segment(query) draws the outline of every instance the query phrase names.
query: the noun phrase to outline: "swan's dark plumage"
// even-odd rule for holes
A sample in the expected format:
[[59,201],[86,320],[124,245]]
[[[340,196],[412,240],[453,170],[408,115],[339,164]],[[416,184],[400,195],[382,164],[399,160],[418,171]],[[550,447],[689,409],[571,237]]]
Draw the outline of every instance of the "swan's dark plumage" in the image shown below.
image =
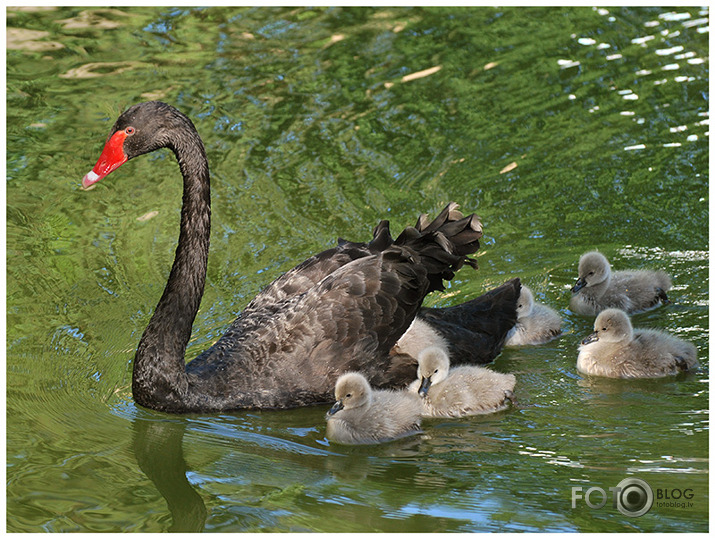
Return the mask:
[[500,353],[505,341],[508,330],[512,328],[516,322],[516,306],[520,292],[521,284],[519,279],[515,278],[496,288],[472,300],[448,308],[422,308],[417,317],[425,321],[446,339],[449,344],[450,361],[452,365],[489,363]]
[[[166,288],[139,343],[133,367],[133,394],[138,404],[169,412],[197,412],[255,408],[285,408],[330,401],[336,378],[345,371],[360,370],[371,383],[381,387],[403,385],[415,375],[391,368],[394,357],[389,352],[412,322],[426,294],[440,289],[464,263],[477,265],[466,257],[478,249],[482,226],[475,215],[464,217],[452,202],[432,221],[422,214],[415,227],[408,227],[393,241],[386,220],[377,225],[370,243],[356,243],[340,240],[338,246],[311,257],[270,284],[255,297],[214,345],[186,365],[183,357],[204,288],[210,233],[210,194],[208,166],[203,145],[191,121],[174,108],[158,101],[131,106],[115,123],[99,161],[82,182],[85,187],[97,182],[128,159],[166,146],[175,153],[185,182],[178,247]],[[458,322],[455,311],[433,309],[421,311],[449,334]],[[471,354],[479,353],[479,343],[475,343]],[[111,164],[105,154],[120,161]],[[486,353],[496,355],[493,345]],[[515,304],[505,307],[515,312]]]
[[[329,400],[337,377],[345,371],[358,370],[382,388],[407,382],[390,376],[390,349],[409,326],[424,297],[435,285],[430,279],[436,272],[450,274],[462,264],[464,257],[430,250],[429,234],[403,234],[393,242],[385,242],[381,232],[387,230],[387,223],[378,226],[378,245],[343,242],[338,247],[316,255],[279,278],[260,293],[244,310],[215,345],[186,366],[189,379],[195,376],[200,379],[215,370],[217,364],[225,365],[226,376],[221,382],[220,397],[237,391],[235,398],[242,401],[242,406],[277,407],[306,405]],[[198,393],[204,395],[216,385],[212,380],[211,385]],[[240,381],[234,381],[232,373],[241,373]],[[249,397],[254,388],[262,388],[259,393]]]

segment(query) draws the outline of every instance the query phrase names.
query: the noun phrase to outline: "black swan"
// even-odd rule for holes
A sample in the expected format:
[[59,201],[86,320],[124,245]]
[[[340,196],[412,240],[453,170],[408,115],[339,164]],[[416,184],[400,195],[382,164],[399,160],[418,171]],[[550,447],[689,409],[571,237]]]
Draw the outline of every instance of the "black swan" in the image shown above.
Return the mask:
[[[271,283],[254,298],[215,344],[187,364],[184,355],[204,289],[210,236],[210,201],[209,168],[203,144],[191,120],[170,105],[154,101],[136,104],[119,116],[92,171],[83,178],[82,187],[86,189],[132,158],[164,147],[174,151],[184,183],[179,239],[174,261],[164,292],[139,343],[133,366],[132,393],[138,405],[171,413],[224,411],[251,408],[285,408],[329,402],[337,376],[347,371],[361,371],[375,387],[404,386],[414,378],[416,363],[411,355],[390,350],[411,325],[426,294],[442,287],[463,264],[477,265],[466,256],[478,250],[482,226],[475,214],[464,218],[452,202],[431,222],[422,214],[415,227],[407,227],[396,240],[391,238],[387,221],[379,222],[369,243],[356,243],[340,240],[338,246],[315,255]],[[456,361],[486,362],[498,355],[508,330],[514,325],[516,301],[521,286],[517,278],[483,296],[451,309],[423,310],[432,331],[444,336],[456,348],[473,355],[456,354]],[[472,338],[472,346],[457,341]]]

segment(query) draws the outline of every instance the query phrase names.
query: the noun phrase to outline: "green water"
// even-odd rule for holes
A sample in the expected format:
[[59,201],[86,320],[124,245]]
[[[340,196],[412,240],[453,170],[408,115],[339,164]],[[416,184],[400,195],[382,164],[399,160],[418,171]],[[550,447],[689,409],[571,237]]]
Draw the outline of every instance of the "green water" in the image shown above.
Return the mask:
[[[7,8],[7,530],[12,532],[205,530],[210,531],[708,531],[708,98],[708,10],[704,8],[409,8]],[[191,358],[211,344],[261,287],[311,254],[333,245],[337,237],[365,241],[380,218],[390,218],[394,231],[453,200],[481,216],[485,231],[477,272],[463,268],[445,292],[428,298],[429,305],[453,305],[517,276],[564,316],[565,336],[545,346],[504,350],[492,368],[517,374],[519,407],[489,417],[426,421],[422,435],[379,446],[351,448],[328,443],[324,434],[324,408],[175,417],[139,408],[132,401],[130,388],[132,355],[167,279],[178,233],[181,181],[172,155],[162,152],[131,161],[89,193],[80,190],[81,177],[93,167],[114,117],[132,103],[149,99],[163,99],[189,114],[204,139],[212,169],[213,222],[207,286],[188,352]],[[664,380],[624,381],[583,377],[575,369],[578,342],[590,332],[592,321],[566,309],[579,255],[593,247],[605,252],[616,268],[663,268],[673,276],[672,305],[633,317],[635,327],[659,327],[695,343],[702,366],[694,373]],[[639,477],[661,492],[690,492],[689,505],[666,506],[662,496],[642,518],[627,517],[610,505],[594,510],[581,501],[572,509],[572,487],[614,487],[626,477]]]

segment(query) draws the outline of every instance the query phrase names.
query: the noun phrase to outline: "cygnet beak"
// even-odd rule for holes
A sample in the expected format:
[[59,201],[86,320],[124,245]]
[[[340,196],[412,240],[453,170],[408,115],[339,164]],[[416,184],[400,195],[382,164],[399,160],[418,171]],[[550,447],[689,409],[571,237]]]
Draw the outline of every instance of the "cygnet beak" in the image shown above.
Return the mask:
[[590,343],[595,342],[599,340],[598,333],[599,332],[595,332],[583,339],[581,343],[582,345],[586,345]]
[[343,409],[344,406],[342,400],[338,400],[340,401],[335,402],[328,412],[328,415],[332,415],[339,411]]
[[418,390],[418,394],[422,397],[426,397],[428,391],[430,386],[431,386],[431,379],[428,377],[424,378],[423,376],[421,384]]
[[579,278],[576,283],[571,289],[571,292],[575,294],[576,293],[586,286],[586,282],[585,278]]

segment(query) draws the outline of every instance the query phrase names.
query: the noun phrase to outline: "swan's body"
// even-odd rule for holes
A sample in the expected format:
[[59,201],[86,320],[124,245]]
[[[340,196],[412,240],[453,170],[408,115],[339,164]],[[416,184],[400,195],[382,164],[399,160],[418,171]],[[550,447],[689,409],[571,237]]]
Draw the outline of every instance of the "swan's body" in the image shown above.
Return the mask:
[[577,369],[587,374],[616,378],[653,378],[674,375],[697,366],[697,351],[694,345],[661,331],[650,329],[633,329],[630,320],[625,312],[617,309],[608,309],[601,312],[596,319],[594,325],[595,332],[583,340],[580,347],[577,362]]
[[555,310],[547,306],[534,301],[533,294],[529,288],[523,285],[517,307],[517,320],[515,326],[508,332],[505,346],[534,345],[546,343],[558,337],[561,333],[561,318]]
[[612,272],[610,264],[604,255],[596,251],[583,254],[579,261],[578,279],[572,290],[573,294],[570,301],[570,308],[573,312],[588,316],[594,316],[607,308],[616,308],[630,314],[647,310],[668,302],[667,292],[672,286],[670,278],[664,271],[638,270],[629,270]]
[[[348,370],[361,370],[373,385],[384,387],[406,385],[412,377],[405,374],[404,357],[388,353],[412,322],[426,294],[442,287],[464,263],[474,264],[466,256],[478,250],[481,226],[475,215],[464,218],[452,203],[431,223],[423,214],[415,227],[408,227],[393,241],[386,220],[377,225],[370,243],[340,242],[338,246],[314,256],[275,280],[255,297],[213,346],[185,365],[184,354],[204,288],[210,236],[210,194],[208,165],[203,145],[191,121],[173,107],[159,102],[146,102],[132,107],[120,116],[111,131],[97,165],[83,178],[83,187],[89,187],[133,157],[165,147],[173,150],[185,181],[179,238],[175,258],[165,290],[141,339],[134,359],[132,391],[135,399],[140,405],[168,412],[199,412],[254,408],[285,408],[329,401],[337,377]],[[515,299],[504,299],[505,323],[499,329],[504,335],[509,328],[509,310],[514,310]],[[504,339],[497,331],[494,340]]]
[[372,390],[366,378],[361,373],[349,372],[340,376],[336,382],[335,393],[336,402],[327,414],[326,436],[331,440],[344,444],[368,444],[384,442],[420,432],[421,413],[420,400],[416,394],[405,391],[383,390]]
[[408,391],[422,396],[422,415],[426,417],[459,417],[497,412],[508,407],[509,401],[513,401],[513,392],[516,382],[515,375],[498,373],[481,366],[465,366],[450,368],[450,360],[444,348],[433,346],[421,351],[418,358],[417,380],[410,384]]

